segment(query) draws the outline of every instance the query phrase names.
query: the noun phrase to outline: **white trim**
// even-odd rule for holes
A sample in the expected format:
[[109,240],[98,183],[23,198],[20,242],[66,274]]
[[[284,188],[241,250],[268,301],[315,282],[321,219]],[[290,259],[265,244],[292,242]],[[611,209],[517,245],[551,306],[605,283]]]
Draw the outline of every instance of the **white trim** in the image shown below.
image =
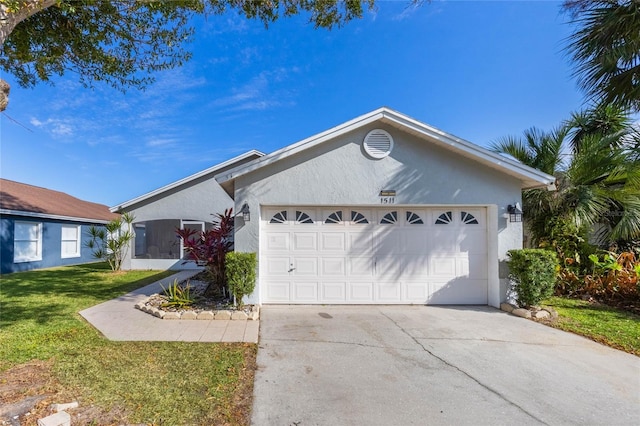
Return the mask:
[[106,224],[110,222],[107,220],[84,218],[57,215],[41,213],[24,211],[13,210],[5,209],[0,209],[0,215],[5,215],[18,216],[39,218],[48,219],[67,221]]
[[525,165],[513,159],[508,158],[416,120],[386,107],[382,107],[371,112],[269,154],[234,168],[222,174],[216,175],[215,179],[221,184],[234,179],[280,160],[367,125],[378,120],[430,138],[443,148],[462,154],[472,159],[504,172],[515,176],[523,182],[523,188],[544,187],[551,188],[555,181],[554,177]]
[[[81,256],[81,225],[77,225],[61,224],[61,259],[70,258],[76,258]],[[68,228],[75,228],[76,232],[76,239],[74,240],[67,239],[66,241],[64,238],[64,231],[65,227]],[[75,252],[70,254],[65,255],[64,250],[64,242],[70,242],[75,240]]]
[[499,308],[503,295],[500,294],[499,259],[498,252],[498,205],[489,205],[486,207],[487,235],[487,261],[488,297],[488,305]]
[[110,212],[117,212],[155,196],[190,182],[208,174],[214,173],[216,171],[248,158],[254,155],[260,157],[264,156],[265,154],[256,150],[252,150],[245,153],[201,171],[147,193],[130,200],[124,202],[110,208]]
[[[37,261],[41,261],[42,259],[43,229],[43,225],[41,222],[23,221],[14,221],[13,238],[13,263],[21,263]],[[36,253],[34,257],[16,257],[16,228],[18,224],[28,225],[32,226],[36,226],[37,230],[36,243]],[[34,241],[32,240],[18,240],[21,241]]]

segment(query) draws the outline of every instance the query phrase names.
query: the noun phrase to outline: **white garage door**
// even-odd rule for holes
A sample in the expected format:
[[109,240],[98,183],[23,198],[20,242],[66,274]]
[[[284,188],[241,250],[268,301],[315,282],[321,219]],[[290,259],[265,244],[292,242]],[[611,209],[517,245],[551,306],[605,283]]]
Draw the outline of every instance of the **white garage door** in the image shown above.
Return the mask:
[[475,207],[414,208],[304,207],[263,207],[261,222],[261,237],[260,282],[262,303],[341,304],[487,304],[487,256],[486,209]]

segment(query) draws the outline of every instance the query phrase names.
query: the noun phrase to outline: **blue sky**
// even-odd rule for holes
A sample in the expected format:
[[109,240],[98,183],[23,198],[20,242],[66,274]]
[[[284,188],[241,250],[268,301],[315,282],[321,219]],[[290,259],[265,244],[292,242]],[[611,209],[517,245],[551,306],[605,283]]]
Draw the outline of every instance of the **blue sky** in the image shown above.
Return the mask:
[[505,135],[518,135],[531,126],[549,129],[583,107],[583,96],[571,75],[573,66],[563,50],[571,28],[557,1],[431,2],[416,8],[403,1],[379,1],[376,10],[338,30],[316,30],[302,17],[277,21],[266,31],[262,25],[233,14],[197,20],[192,62],[181,68],[157,74],[157,83],[144,92],[129,90],[126,95],[105,86],[83,89],[71,73],[55,80],[55,86],[40,85],[33,89],[21,89],[10,75],[3,76],[12,86],[9,108],[1,118],[0,177],[66,192],[76,197],[113,206],[255,148],[268,153],[385,105],[483,147]]

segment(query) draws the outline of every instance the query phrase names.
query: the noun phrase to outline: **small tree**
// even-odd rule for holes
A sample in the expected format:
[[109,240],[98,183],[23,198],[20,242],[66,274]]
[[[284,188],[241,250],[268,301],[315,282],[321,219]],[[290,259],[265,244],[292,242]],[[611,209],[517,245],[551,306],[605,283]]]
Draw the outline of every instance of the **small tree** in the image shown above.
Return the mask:
[[123,260],[129,247],[131,241],[134,237],[132,226],[135,217],[132,214],[125,212],[117,219],[112,220],[103,227],[99,227],[93,226],[89,227],[88,232],[91,238],[86,245],[93,250],[93,257],[107,261],[112,271],[117,271],[121,270]]
[[200,233],[192,229],[176,229],[177,236],[182,239],[184,249],[186,253],[186,258],[206,267],[206,269],[210,276],[211,282],[204,293],[209,295],[212,290],[216,290],[224,292],[226,288],[225,265],[225,256],[233,247],[233,243],[232,239],[234,226],[234,218],[232,214],[232,209],[228,209],[222,214],[217,214],[217,218],[212,228]]
[[528,307],[537,305],[542,300],[552,295],[559,266],[556,253],[548,250],[539,249],[508,250],[509,259],[507,263],[509,267],[509,276],[514,284],[514,289],[517,294],[517,301],[519,306]]
[[241,308],[243,304],[243,297],[252,293],[255,287],[257,258],[255,253],[230,252],[226,254],[226,275],[229,288],[234,296],[238,308]]

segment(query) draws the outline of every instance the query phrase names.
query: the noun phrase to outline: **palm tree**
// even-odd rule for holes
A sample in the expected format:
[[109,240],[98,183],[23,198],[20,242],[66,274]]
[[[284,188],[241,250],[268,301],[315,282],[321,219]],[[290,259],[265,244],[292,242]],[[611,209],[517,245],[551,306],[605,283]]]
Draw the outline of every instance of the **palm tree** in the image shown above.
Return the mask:
[[631,147],[639,140],[633,137],[635,130],[629,124],[628,115],[603,107],[597,107],[575,114],[562,126],[548,133],[535,129],[524,131],[524,138],[508,137],[499,140],[490,147],[496,152],[509,155],[527,165],[557,177],[557,191],[551,192],[540,189],[523,191],[523,206],[526,216],[527,228],[531,231],[533,243],[538,244],[553,239],[554,228],[561,222],[572,225],[579,236],[586,236],[586,230],[593,230],[591,238],[601,245],[609,246],[615,243],[627,244],[640,238],[640,162]]
[[580,85],[594,101],[604,104],[614,103],[625,109],[640,111],[640,37],[640,3],[636,0],[569,0],[564,2],[563,9],[570,14],[577,29],[569,38],[567,50],[577,64],[575,72]]

